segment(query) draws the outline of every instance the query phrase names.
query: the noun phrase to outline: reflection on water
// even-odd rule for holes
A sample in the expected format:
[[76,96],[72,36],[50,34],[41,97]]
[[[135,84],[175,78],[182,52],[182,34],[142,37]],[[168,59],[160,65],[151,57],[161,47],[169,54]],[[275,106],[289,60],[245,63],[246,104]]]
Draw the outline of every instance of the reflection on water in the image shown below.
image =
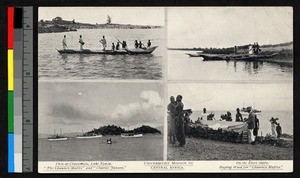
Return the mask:
[[[59,79],[144,79],[157,80],[162,78],[162,69],[164,49],[163,29],[147,29],[143,30],[135,29],[128,30],[120,29],[94,29],[92,30],[78,30],[77,32],[73,32],[49,34],[39,34],[39,78],[46,79],[58,78]],[[129,48],[131,48],[134,40],[137,39],[144,41],[152,38],[152,44],[159,46],[151,55],[116,55],[94,54],[59,54],[54,48],[59,48],[63,35],[67,35],[67,41],[69,49],[78,49],[78,39],[79,34],[83,35],[85,42],[85,48],[93,50],[100,48],[99,41],[95,38],[100,32],[106,34],[106,37],[109,42],[114,42],[116,36],[122,35],[122,39],[127,40]]]
[[170,80],[214,80],[247,81],[252,80],[259,81],[280,81],[289,80],[289,81],[293,79],[293,68],[281,65],[270,63],[265,62],[249,61],[203,61],[203,58],[199,57],[190,57],[185,54],[188,53],[196,53],[193,51],[189,52],[185,51],[180,51],[168,50],[168,76]]

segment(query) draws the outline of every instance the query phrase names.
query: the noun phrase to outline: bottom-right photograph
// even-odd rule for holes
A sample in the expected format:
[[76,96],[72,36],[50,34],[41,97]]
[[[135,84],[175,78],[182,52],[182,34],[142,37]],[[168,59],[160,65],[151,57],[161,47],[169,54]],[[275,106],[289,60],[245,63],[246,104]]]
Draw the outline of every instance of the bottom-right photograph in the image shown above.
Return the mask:
[[260,83],[256,84],[250,83],[168,83],[168,93],[169,101],[167,106],[168,132],[167,160],[172,160],[293,160],[293,83],[288,81],[279,83]]

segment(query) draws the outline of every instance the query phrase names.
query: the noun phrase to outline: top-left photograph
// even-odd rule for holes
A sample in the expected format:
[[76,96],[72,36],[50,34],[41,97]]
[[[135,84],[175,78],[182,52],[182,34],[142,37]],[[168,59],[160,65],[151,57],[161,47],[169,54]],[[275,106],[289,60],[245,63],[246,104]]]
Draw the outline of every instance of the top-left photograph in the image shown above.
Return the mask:
[[39,80],[139,80],[162,80],[164,76],[163,72],[165,49],[166,49],[164,8],[150,7],[40,7],[38,20],[38,68]]

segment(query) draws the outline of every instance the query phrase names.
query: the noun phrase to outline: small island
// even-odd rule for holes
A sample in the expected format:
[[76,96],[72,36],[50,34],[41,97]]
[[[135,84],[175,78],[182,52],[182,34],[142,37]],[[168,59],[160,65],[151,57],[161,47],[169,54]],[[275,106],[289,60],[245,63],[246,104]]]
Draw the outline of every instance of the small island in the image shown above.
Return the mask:
[[142,125],[141,127],[136,128],[132,130],[127,130],[119,126],[112,125],[108,125],[106,126],[102,126],[97,129],[95,128],[92,130],[87,132],[86,134],[107,135],[120,135],[123,133],[133,133],[150,134],[161,134],[161,131],[157,129],[146,125]]
[[77,22],[76,22],[74,18],[72,21],[64,20],[60,17],[56,17],[51,20],[45,20],[41,19],[38,23],[38,33],[55,33],[62,32],[77,31],[77,29],[158,29],[163,27],[161,26],[141,25],[122,24],[112,23],[112,19],[108,14],[107,19],[107,23],[103,24],[97,24],[99,23],[94,24]]

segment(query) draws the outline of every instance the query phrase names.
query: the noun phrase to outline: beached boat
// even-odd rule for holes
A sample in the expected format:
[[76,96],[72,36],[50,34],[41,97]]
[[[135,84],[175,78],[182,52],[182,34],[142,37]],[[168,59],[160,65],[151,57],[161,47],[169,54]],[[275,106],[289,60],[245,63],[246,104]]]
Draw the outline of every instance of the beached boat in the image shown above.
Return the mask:
[[249,61],[253,61],[261,59],[265,59],[272,58],[278,54],[279,53],[275,53],[270,55],[263,55],[257,54],[259,55],[251,54],[228,54],[230,55],[224,54],[207,54],[198,52],[197,54],[186,54],[189,55],[191,57],[202,57],[203,59],[203,61],[211,61],[232,60]]
[[67,49],[55,49],[61,54],[99,54],[116,55],[120,55],[127,54],[129,53],[125,50],[95,50],[85,49],[81,50]]
[[[250,106],[246,108],[244,106],[240,111],[240,113],[243,115],[249,115],[248,109],[250,109],[248,108],[252,106]],[[258,115],[259,113],[260,115],[261,111],[256,109],[252,109],[253,112]]]
[[139,134],[129,133],[122,133],[121,136],[123,138],[139,138],[143,137],[143,134]]
[[129,54],[135,55],[136,54],[150,54],[159,46],[155,46],[148,48],[144,48],[130,49],[125,49],[128,53]]
[[84,134],[80,136],[78,136],[75,138],[82,139],[88,139],[97,138],[101,138],[102,137],[101,133],[100,135],[94,134]]

